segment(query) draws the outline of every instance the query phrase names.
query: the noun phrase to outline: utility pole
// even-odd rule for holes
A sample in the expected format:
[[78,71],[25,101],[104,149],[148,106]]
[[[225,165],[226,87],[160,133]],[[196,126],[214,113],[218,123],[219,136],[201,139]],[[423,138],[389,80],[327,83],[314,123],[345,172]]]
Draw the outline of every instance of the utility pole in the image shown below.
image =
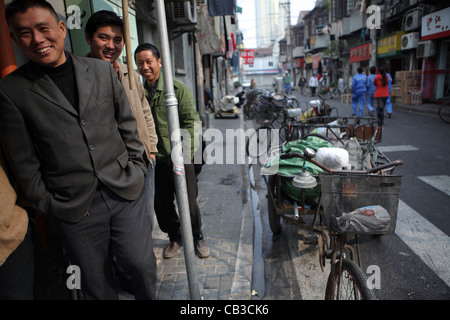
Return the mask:
[[287,25],[286,30],[287,28],[287,33],[288,55],[288,63],[290,63],[291,69],[291,74],[295,87],[296,79],[296,75],[294,71],[293,55],[293,51],[294,47],[292,34],[291,21],[290,4],[290,0],[286,1],[288,2],[280,2],[279,6],[284,8],[286,12]]
[[165,102],[164,102],[167,112],[169,131],[171,139],[170,143],[172,152],[171,156],[174,164],[174,175],[176,190],[176,198],[179,211],[186,267],[187,271],[189,290],[191,300],[202,300],[195,259],[195,256],[187,191],[186,181],[184,169],[184,161],[182,151],[182,146],[179,123],[178,102],[174,92],[172,72],[168,39],[168,34],[164,0],[156,0],[156,18],[158,22],[158,34],[159,36],[162,56],[161,57],[164,65],[162,69],[164,82]]

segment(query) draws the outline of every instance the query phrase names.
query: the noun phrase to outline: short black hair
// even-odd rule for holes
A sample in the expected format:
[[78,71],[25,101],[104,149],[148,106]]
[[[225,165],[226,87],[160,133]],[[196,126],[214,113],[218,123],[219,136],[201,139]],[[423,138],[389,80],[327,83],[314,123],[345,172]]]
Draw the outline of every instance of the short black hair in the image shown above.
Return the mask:
[[12,17],[18,13],[22,13],[26,12],[29,8],[41,8],[46,9],[55,17],[56,21],[60,21],[57,14],[52,5],[48,2],[44,0],[15,0],[8,4],[5,10],[5,18],[9,25],[11,21]]
[[160,54],[158,48],[152,44],[148,43],[142,43],[144,44],[140,44],[136,49],[134,53],[134,58],[136,61],[136,57],[137,53],[142,52],[140,51],[150,50],[154,56],[158,59],[160,58]]
[[91,15],[86,24],[85,29],[85,34],[89,35],[91,39],[99,27],[109,26],[116,26],[120,28],[124,35],[124,27],[123,20],[114,12],[105,10],[101,10]]
[[370,72],[371,74],[375,74],[376,72],[376,67],[375,66],[371,66],[370,68]]
[[357,70],[358,73],[362,73],[363,72],[363,68],[362,67],[358,67]]

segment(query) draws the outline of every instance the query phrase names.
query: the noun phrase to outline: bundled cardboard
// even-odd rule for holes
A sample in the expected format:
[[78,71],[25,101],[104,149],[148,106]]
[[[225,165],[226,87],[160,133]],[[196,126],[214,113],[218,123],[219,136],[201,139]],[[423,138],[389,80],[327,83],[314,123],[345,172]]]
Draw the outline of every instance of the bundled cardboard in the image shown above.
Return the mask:
[[[421,85],[421,80],[422,70],[413,70],[409,71],[397,71],[395,74],[396,84],[395,93],[395,97],[402,97],[400,98],[395,98],[394,101],[399,102],[401,101],[402,104],[412,104],[413,101],[415,105],[416,104],[421,104],[421,93],[420,89]],[[394,88],[391,94],[394,98]],[[420,92],[420,98],[418,94],[417,92]],[[414,96],[414,98],[411,97]]]

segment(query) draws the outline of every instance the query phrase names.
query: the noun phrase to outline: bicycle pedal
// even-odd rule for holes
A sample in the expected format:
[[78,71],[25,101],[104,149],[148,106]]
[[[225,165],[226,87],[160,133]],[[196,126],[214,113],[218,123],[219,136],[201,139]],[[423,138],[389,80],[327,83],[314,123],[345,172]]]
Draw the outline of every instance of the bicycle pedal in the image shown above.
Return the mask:
[[312,245],[314,244],[318,244],[318,235],[314,233],[309,233],[311,234],[304,234],[303,237],[303,243],[306,244]]

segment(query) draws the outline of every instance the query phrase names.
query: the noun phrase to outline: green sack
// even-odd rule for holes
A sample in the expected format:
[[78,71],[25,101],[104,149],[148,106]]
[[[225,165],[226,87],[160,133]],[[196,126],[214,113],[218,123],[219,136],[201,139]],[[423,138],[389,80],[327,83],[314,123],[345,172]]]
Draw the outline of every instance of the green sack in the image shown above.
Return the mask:
[[[310,162],[300,158],[284,159],[280,160],[280,156],[276,156],[267,162],[265,166],[266,169],[277,168],[277,172],[282,178],[282,189],[284,194],[297,201],[302,201],[301,189],[293,185],[293,178],[297,175],[302,172],[304,166],[307,171],[312,175],[317,175],[323,172],[321,168]],[[306,148],[310,148],[316,151],[320,148],[327,147],[335,147],[332,143],[318,137],[309,137],[305,140],[300,140],[288,142],[282,149],[280,154],[297,153],[303,153]],[[317,185],[313,188],[304,189],[305,197],[306,199],[319,197],[321,189],[319,180]]]

